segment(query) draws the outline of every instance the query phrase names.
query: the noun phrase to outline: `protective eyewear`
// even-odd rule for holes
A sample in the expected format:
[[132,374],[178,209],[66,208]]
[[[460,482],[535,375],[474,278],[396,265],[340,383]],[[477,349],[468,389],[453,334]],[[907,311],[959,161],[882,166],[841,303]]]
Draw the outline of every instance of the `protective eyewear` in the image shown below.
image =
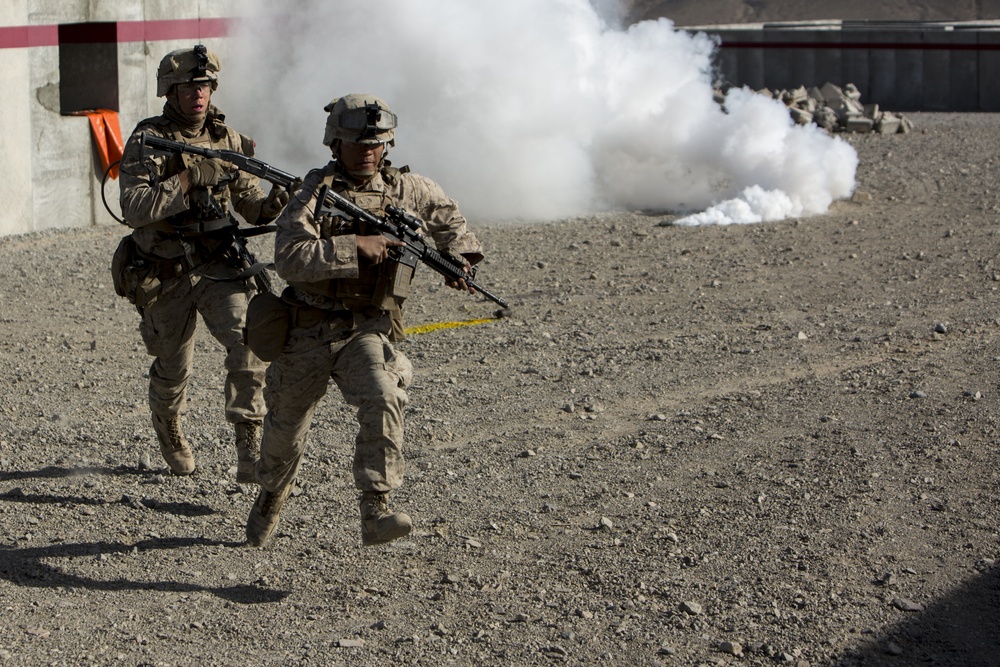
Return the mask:
[[379,133],[394,129],[397,125],[397,116],[393,113],[384,109],[373,103],[367,103],[365,107],[348,110],[340,114],[339,121],[340,127],[348,130],[357,131],[364,137],[372,137]]

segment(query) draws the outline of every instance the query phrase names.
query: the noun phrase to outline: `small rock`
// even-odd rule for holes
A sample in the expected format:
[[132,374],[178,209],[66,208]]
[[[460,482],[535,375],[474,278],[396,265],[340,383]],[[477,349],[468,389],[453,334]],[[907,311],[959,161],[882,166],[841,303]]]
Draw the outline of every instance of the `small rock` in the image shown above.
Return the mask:
[[890,641],[884,647],[884,652],[888,655],[895,656],[899,656],[903,654],[903,649],[899,645],[895,643]]
[[568,656],[568,652],[563,648],[557,645],[553,645],[542,649],[542,653],[547,657],[557,659],[564,659]]
[[942,323],[937,323],[934,328],[935,333],[944,334],[948,333],[948,329],[946,324]]
[[870,193],[862,191],[856,191],[851,198],[854,203],[868,203],[872,202],[872,196]]
[[365,645],[365,641],[362,639],[339,639],[335,641],[335,646],[342,648],[363,648]]
[[599,529],[606,530],[613,530],[614,526],[613,522],[607,517],[602,517],[599,524]]
[[892,606],[900,610],[907,612],[920,612],[924,610],[924,606],[920,604],[904,598],[894,598],[891,602]]
[[741,644],[737,642],[725,641],[721,641],[717,649],[722,653],[739,657],[742,653],[743,649]]
[[689,601],[684,601],[679,606],[680,610],[685,613],[691,615],[701,615],[703,612],[703,606],[697,602]]
[[143,504],[140,498],[129,494],[124,494],[120,500],[122,504],[132,508],[137,509],[143,510],[148,509]]

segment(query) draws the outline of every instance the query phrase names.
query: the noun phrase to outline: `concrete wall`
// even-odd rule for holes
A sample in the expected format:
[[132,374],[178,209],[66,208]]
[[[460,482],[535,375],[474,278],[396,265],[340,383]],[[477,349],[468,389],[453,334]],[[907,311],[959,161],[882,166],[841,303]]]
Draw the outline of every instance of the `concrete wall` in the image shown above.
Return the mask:
[[[228,41],[218,19],[235,16],[239,4],[233,0],[4,0],[0,5],[0,84],[5,92],[5,103],[0,106],[0,199],[4,204],[0,217],[0,236],[57,228],[78,227],[115,222],[102,205],[100,179],[103,174],[86,116],[60,115],[59,24],[108,22],[117,23],[119,123],[125,138],[139,120],[160,112],[163,101],[155,96],[155,72],[161,57],[168,51],[202,42],[221,54],[225,62]],[[118,215],[118,181],[109,181],[105,190],[108,201]]]
[[734,26],[702,26],[685,29],[717,35],[722,40],[716,63],[719,77],[736,85],[775,90],[824,85],[827,81],[840,86],[853,82],[862,93],[862,99],[894,111],[1000,111],[1000,22],[951,23],[855,22],[808,22],[795,24],[750,24]]
[[[31,164],[31,117],[33,102],[28,86],[31,76],[29,50],[21,48],[0,48],[0,89],[10,91],[0,109],[0,192],[0,202],[4,203],[0,217],[0,235],[29,230],[32,213],[31,185],[32,181]],[[27,0],[9,0],[0,4],[0,25],[10,25],[22,22],[27,15]]]

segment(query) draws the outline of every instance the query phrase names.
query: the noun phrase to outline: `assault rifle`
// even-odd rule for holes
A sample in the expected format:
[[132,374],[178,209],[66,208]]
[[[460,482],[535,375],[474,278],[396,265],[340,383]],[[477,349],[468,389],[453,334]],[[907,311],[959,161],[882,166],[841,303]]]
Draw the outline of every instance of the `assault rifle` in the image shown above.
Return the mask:
[[[335,209],[354,221],[362,221],[372,229],[390,238],[400,241],[404,245],[390,248],[390,256],[395,260],[413,269],[419,260],[453,283],[463,279],[466,285],[505,309],[509,308],[508,302],[481,285],[475,280],[476,266],[466,272],[463,260],[441,253],[429,246],[418,230],[424,225],[420,219],[395,206],[387,206],[385,217],[376,216],[325,186],[320,193],[320,208],[316,213],[328,213]],[[141,134],[141,146],[169,153],[184,152],[222,160],[230,163],[242,170],[278,186],[291,190],[300,179],[287,172],[275,168],[260,160],[232,150],[206,148],[174,141],[146,133]]]
[[421,220],[398,207],[390,205],[385,208],[386,218],[376,216],[324,185],[319,194],[320,203],[315,214],[320,215],[337,211],[356,221],[360,221],[387,237],[400,241],[404,245],[389,248],[390,255],[395,261],[414,269],[419,260],[450,281],[464,280],[466,285],[505,309],[509,308],[508,302],[481,285],[475,279],[476,267],[471,267],[467,272],[463,260],[439,252],[428,245],[418,231],[424,225]]

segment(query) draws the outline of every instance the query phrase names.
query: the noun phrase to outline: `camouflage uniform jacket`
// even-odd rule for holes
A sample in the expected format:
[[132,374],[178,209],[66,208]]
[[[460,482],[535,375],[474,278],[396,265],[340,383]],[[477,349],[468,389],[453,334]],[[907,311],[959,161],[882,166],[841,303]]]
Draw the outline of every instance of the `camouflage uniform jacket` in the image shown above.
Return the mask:
[[439,251],[468,257],[472,264],[482,259],[483,246],[467,228],[467,223],[454,200],[447,196],[439,185],[426,177],[401,169],[386,166],[362,186],[353,185],[338,168],[336,161],[332,161],[324,168],[311,171],[277,221],[278,230],[275,241],[275,266],[279,275],[295,287],[295,296],[313,306],[330,309],[338,308],[328,285],[333,281],[358,278],[360,269],[354,228],[336,224],[341,219],[319,220],[314,219],[319,187],[324,181],[340,194],[377,216],[390,204],[400,207],[424,221],[423,233],[430,235]]
[[[249,155],[253,155],[253,140],[224,125],[224,116],[211,106],[204,126],[198,134],[183,129],[164,115],[143,120],[136,127],[126,145],[120,169],[121,206],[125,222],[134,229],[133,238],[144,253],[167,259],[182,257],[185,251],[175,227],[199,221],[192,209],[191,197],[193,190],[186,194],[182,191],[178,174],[202,157],[187,154],[169,155],[147,151],[145,157],[141,156],[139,134],[145,132],[180,142],[236,151]],[[231,207],[252,224],[258,223],[261,206],[267,195],[258,185],[259,179],[245,172],[238,172],[237,178],[214,197],[227,216]],[[201,239],[209,251],[221,242],[229,242],[225,239]]]

